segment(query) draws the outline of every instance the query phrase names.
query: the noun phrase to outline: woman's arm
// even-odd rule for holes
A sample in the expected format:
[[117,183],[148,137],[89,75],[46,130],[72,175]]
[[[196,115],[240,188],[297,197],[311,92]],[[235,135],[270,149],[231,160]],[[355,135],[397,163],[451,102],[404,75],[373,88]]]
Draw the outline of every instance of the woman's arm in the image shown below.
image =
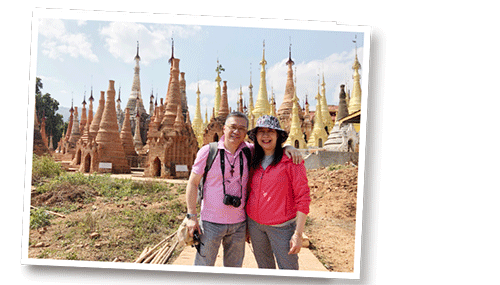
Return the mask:
[[302,245],[302,236],[304,229],[307,215],[306,214],[299,211],[297,213],[296,229],[291,239],[290,240],[290,249],[288,254],[297,254],[300,252]]

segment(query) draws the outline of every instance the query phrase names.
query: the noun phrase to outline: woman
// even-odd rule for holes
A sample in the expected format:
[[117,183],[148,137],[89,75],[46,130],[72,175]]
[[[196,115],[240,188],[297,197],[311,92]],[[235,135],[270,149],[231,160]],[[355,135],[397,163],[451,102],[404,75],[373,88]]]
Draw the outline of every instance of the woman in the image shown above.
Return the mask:
[[249,138],[254,142],[255,148],[251,166],[251,173],[250,192],[246,207],[248,219],[248,229],[255,257],[259,268],[276,268],[275,259],[280,269],[298,269],[298,254],[302,245],[302,235],[309,210],[310,199],[308,183],[304,164],[294,164],[291,159],[284,155],[282,145],[289,135],[280,127],[277,117],[266,115],[259,118],[256,123],[256,127],[248,132]]

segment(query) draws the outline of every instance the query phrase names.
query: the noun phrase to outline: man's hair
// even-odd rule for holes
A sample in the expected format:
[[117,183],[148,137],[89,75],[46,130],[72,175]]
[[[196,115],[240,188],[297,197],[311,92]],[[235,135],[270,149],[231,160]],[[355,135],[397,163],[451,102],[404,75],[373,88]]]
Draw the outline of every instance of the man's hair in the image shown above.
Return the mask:
[[228,119],[232,117],[237,117],[245,119],[247,128],[249,125],[249,121],[247,116],[243,113],[236,111],[231,112],[226,118],[226,122],[225,120],[226,123]]

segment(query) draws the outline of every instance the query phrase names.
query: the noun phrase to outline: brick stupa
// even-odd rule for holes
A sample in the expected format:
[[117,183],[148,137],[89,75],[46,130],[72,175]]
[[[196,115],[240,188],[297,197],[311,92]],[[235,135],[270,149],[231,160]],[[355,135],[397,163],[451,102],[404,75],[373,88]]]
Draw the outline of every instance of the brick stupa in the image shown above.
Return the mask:
[[125,108],[125,112],[124,121],[121,129],[120,136],[121,141],[126,157],[133,157],[137,156],[136,149],[135,151],[134,144],[134,139],[132,135],[131,129],[130,118],[130,112],[128,108]]
[[295,87],[294,86],[292,65],[295,64],[291,58],[291,46],[290,44],[289,58],[286,63],[288,67],[287,74],[287,79],[285,88],[285,92],[282,103],[279,108],[277,112],[277,116],[280,122],[281,126],[286,132],[290,132],[292,111]]
[[187,178],[190,171],[198,150],[198,144],[193,130],[188,119],[184,119],[182,103],[182,99],[181,84],[179,80],[179,64],[180,60],[173,57],[173,48],[172,55],[169,62],[171,63],[169,84],[165,104],[161,103],[155,110],[154,120],[148,124],[149,128],[147,135],[147,144],[143,147],[148,150],[144,173],[145,177],[161,177],[166,178],[183,177]]
[[[122,146],[118,129],[117,118],[115,106],[115,96],[114,81],[110,80],[103,112],[96,138],[96,142],[98,145],[98,161],[101,163],[111,163],[111,173],[130,173],[131,171]],[[105,171],[103,168],[99,168],[98,172]]]

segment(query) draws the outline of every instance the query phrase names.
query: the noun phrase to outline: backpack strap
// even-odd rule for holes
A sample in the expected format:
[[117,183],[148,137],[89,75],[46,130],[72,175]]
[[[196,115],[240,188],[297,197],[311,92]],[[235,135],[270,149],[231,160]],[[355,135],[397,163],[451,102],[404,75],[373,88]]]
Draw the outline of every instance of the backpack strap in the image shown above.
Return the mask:
[[200,204],[203,198],[203,189],[207,174],[211,167],[213,163],[218,152],[218,142],[213,142],[209,143],[209,152],[206,163],[203,176],[198,186],[198,201]]
[[250,169],[251,162],[252,156],[250,149],[246,146],[242,149],[242,150],[245,156],[246,156],[248,169]]

